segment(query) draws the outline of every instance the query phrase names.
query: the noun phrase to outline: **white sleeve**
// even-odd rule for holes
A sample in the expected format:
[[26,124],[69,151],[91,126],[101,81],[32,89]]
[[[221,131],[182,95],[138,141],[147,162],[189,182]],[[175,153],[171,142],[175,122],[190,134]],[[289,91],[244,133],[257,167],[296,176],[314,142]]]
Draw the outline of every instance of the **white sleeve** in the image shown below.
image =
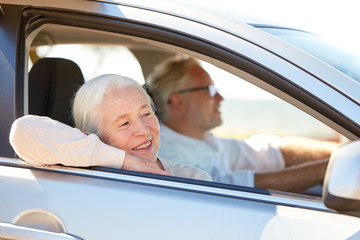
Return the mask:
[[265,172],[281,170],[285,168],[285,162],[282,155],[280,148],[280,138],[276,136],[264,135],[256,135],[244,141],[241,141],[233,139],[220,139],[222,142],[221,146],[225,149],[221,149],[227,154],[227,159],[229,159],[230,164],[233,171],[241,170],[245,169],[252,170],[256,172]]
[[76,128],[71,127],[49,118],[31,115],[27,115],[16,120],[12,125],[9,138],[11,145],[20,158],[32,165],[38,166],[56,164],[61,164],[67,166],[83,167],[94,166],[101,166],[115,168],[121,168],[124,160],[125,155],[124,151],[105,144],[94,134],[86,135]]
[[281,138],[277,136],[271,135],[261,134],[263,135],[255,135],[249,138],[245,142],[251,147],[251,151],[248,151],[249,156],[252,156],[256,161],[254,170],[257,172],[264,172],[277,171],[281,170],[285,168],[285,161],[282,155],[281,149],[280,148]]

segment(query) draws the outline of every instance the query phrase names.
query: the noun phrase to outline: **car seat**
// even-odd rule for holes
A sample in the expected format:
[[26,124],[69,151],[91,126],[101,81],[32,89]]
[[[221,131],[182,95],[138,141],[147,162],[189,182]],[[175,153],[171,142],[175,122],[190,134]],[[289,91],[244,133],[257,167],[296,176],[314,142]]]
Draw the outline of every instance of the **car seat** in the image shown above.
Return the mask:
[[73,96],[77,90],[84,82],[84,77],[78,65],[71,60],[60,58],[44,58],[39,60],[34,64],[29,73],[29,114],[47,116],[70,126],[74,126],[71,114],[71,104]]

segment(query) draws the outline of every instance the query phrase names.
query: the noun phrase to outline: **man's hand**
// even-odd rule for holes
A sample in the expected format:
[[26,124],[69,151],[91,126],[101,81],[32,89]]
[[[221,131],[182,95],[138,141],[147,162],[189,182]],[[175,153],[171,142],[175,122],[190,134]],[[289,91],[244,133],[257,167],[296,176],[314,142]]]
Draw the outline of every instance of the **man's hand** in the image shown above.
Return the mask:
[[157,174],[166,175],[171,176],[171,173],[168,172],[161,169],[160,169],[159,165],[155,162],[150,161],[141,159],[127,153],[126,153],[122,168],[122,169],[127,170],[143,172]]

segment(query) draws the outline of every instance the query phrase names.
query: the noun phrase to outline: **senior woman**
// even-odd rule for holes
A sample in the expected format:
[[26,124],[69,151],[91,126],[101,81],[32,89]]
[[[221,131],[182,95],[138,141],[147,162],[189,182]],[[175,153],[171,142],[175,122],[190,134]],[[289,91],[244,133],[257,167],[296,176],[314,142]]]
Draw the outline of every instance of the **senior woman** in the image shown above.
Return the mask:
[[160,159],[157,156],[160,142],[159,123],[154,113],[151,99],[141,86],[134,80],[119,75],[110,74],[100,76],[85,83],[76,93],[73,105],[73,115],[76,128],[72,128],[50,118],[28,115],[18,119],[13,123],[10,134],[10,142],[17,154],[29,164],[38,166],[56,164],[61,164],[67,166],[102,166],[132,170],[204,180],[211,180],[208,174],[200,169]]

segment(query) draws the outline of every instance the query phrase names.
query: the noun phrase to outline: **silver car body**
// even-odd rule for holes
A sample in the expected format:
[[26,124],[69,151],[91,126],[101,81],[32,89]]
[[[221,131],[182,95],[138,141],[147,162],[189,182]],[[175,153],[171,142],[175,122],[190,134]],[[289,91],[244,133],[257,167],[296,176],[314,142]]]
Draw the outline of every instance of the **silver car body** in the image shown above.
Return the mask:
[[[321,198],[214,183],[107,169],[87,169],[56,166],[43,168],[31,167],[14,156],[14,152],[9,151],[8,140],[2,137],[2,156],[0,160],[0,239],[204,239],[360,239],[360,218],[332,210],[325,206]],[[174,41],[149,39],[152,44],[192,55],[230,72],[276,95],[320,120],[354,141],[360,136],[360,87],[358,83],[326,63],[295,47],[265,32],[244,23],[237,22],[177,4],[159,1],[144,3],[140,1],[70,1],[0,0],[0,4],[21,5],[25,4],[33,9],[55,10],[61,12],[69,12],[110,19],[116,22],[134,23],[173,33],[180,37]],[[15,61],[16,57],[7,58],[10,67],[8,77],[12,82],[10,87],[0,88],[0,95],[9,94],[9,89],[14,90],[5,113],[7,117],[1,127],[9,131],[11,122],[23,114],[27,114],[27,65],[20,69],[22,59]],[[258,76],[248,68],[252,65],[284,82],[265,81],[260,72]],[[18,97],[14,80],[19,74],[24,76],[24,97]],[[198,41],[197,50],[185,47],[176,41],[188,38],[194,43]],[[9,47],[22,46],[18,38],[20,45],[13,44]],[[245,60],[250,65],[243,68]],[[23,40],[25,50],[27,41]],[[244,62],[235,62],[242,58]],[[18,106],[24,107],[18,111]]]

